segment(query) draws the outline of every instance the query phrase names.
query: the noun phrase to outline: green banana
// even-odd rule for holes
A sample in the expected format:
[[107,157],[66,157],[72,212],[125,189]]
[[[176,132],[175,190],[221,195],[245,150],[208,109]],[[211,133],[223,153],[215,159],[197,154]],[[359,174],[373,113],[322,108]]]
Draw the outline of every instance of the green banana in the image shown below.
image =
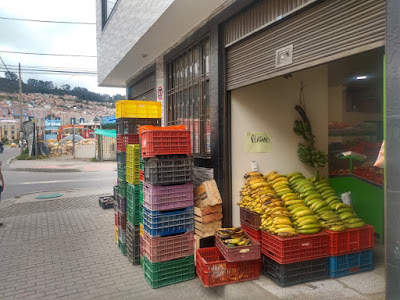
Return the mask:
[[348,228],[344,225],[339,226],[341,225],[337,225],[329,227],[329,230],[334,231],[343,231],[347,229]]
[[303,206],[296,208],[295,209],[291,211],[292,215],[300,211],[304,210],[308,210],[308,207],[304,205]]
[[297,230],[298,233],[303,234],[314,234],[319,232],[320,230],[320,228],[312,228],[314,229],[309,229]]
[[335,195],[333,196],[332,196],[326,199],[323,199],[328,203],[329,203],[334,200],[339,200],[341,203],[341,199],[336,195]]
[[363,222],[363,220],[359,218],[349,218],[345,220],[346,223],[351,224],[356,223]]
[[327,203],[324,201],[319,201],[321,202],[316,202],[318,203],[314,205],[313,210],[315,211],[325,206],[327,206]]
[[325,206],[317,210],[314,211],[318,214],[322,214],[320,213],[331,211],[330,207],[329,206]]
[[316,198],[321,198],[320,194],[318,193],[314,193],[316,194],[312,194],[308,196],[303,200],[308,201],[309,201]]
[[331,192],[329,193],[325,194],[321,197],[324,199],[327,199],[334,196],[337,196],[336,192]]
[[349,208],[351,209],[352,207],[344,203],[339,203],[335,206],[335,210],[339,210],[341,208]]
[[292,172],[294,173],[287,174],[286,176],[290,182],[290,180],[293,180],[300,177],[304,178],[305,177],[301,174],[303,173],[297,172]]
[[363,227],[365,226],[365,223],[363,222],[359,222],[357,223],[347,224],[347,227],[351,229]]
[[353,213],[351,212],[345,212],[339,215],[339,216],[341,220],[345,220],[349,218],[355,217]]
[[317,223],[313,223],[315,224],[308,224],[300,226],[299,225],[297,229],[299,230],[303,230],[310,229],[318,228],[322,227]]

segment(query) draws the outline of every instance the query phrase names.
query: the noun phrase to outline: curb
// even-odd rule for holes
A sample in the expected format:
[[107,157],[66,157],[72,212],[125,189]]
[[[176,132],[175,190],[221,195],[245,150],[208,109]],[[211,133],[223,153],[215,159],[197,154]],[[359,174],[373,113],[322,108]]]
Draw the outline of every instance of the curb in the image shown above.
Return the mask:
[[39,172],[58,173],[64,173],[79,172],[83,172],[79,169],[66,169],[48,168],[10,168],[10,171],[18,171],[35,172]]

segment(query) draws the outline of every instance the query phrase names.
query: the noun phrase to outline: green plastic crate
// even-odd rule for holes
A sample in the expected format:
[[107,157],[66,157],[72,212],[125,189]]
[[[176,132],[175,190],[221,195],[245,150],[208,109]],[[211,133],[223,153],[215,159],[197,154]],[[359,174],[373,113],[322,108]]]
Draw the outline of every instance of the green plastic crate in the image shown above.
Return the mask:
[[118,242],[118,246],[121,252],[124,256],[127,254],[126,245],[126,243],[122,243],[120,239]]
[[123,197],[126,197],[127,182],[126,181],[119,178],[118,179],[118,194]]
[[144,255],[144,262],[143,266],[146,280],[152,288],[157,288],[193,279],[195,276],[195,271],[194,256],[192,255],[180,259],[164,262],[159,262],[153,263]]
[[126,180],[126,165],[121,163],[118,163],[117,166],[117,170],[118,178],[124,180]]
[[140,265],[142,269],[144,265],[144,257],[142,254],[140,257]]
[[141,185],[137,185],[129,184],[128,182],[127,189],[127,220],[132,224],[137,226],[140,222],[140,191],[143,191],[143,187]]

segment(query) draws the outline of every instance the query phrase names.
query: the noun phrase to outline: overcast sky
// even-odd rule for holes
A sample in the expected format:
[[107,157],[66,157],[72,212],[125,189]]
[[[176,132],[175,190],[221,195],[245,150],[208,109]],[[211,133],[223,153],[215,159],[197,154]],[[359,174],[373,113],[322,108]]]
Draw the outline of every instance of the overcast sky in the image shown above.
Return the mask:
[[[71,54],[96,55],[96,25],[90,25],[60,24],[16,21],[0,19],[0,55],[9,69],[21,63],[22,67],[37,66],[60,70],[85,70],[96,71],[96,58],[42,56],[2,53],[1,50],[6,51]],[[96,22],[95,0],[2,0],[0,4],[0,17],[78,22]],[[25,83],[30,78],[52,81],[58,85],[68,84],[72,87],[81,86],[98,93],[113,95],[117,93],[124,95],[125,89],[97,87],[97,75],[86,76],[78,75],[48,75],[26,74],[22,73],[22,78]],[[5,77],[2,70],[0,76]]]

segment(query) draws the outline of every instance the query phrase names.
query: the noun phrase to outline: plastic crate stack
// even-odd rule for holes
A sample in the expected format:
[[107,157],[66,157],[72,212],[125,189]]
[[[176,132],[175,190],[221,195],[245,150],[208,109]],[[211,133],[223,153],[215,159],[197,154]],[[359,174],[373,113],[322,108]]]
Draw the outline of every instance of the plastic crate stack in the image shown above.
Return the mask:
[[364,227],[352,229],[348,229],[344,231],[338,232],[328,230],[324,230],[329,234],[329,276],[335,278],[355,274],[360,272],[367,271],[374,269],[373,253],[374,239],[374,227],[366,224]]
[[144,171],[141,175],[143,180],[143,236],[141,240],[141,250],[143,254],[143,266],[145,278],[152,288],[156,288],[192,279],[195,274],[193,233],[194,227],[193,186],[192,180],[193,176],[193,159],[191,155],[191,143],[190,132],[185,130],[185,126],[175,126],[159,128],[151,126],[140,127],[141,150]]
[[328,234],[322,231],[316,234],[304,235],[300,235],[293,237],[281,237],[262,230],[261,235],[261,251],[263,255],[263,271],[266,276],[279,285],[283,287],[324,279],[329,277],[328,268],[329,270]]
[[160,102],[123,100],[116,103],[117,142],[118,188],[116,224],[118,232],[118,244],[123,255],[127,255],[129,260],[134,264],[139,264],[139,257],[138,250],[140,246],[139,238],[138,215],[134,217],[137,212],[136,208],[139,201],[138,191],[140,191],[139,182],[139,126],[146,125],[160,125],[161,121],[161,106]]

